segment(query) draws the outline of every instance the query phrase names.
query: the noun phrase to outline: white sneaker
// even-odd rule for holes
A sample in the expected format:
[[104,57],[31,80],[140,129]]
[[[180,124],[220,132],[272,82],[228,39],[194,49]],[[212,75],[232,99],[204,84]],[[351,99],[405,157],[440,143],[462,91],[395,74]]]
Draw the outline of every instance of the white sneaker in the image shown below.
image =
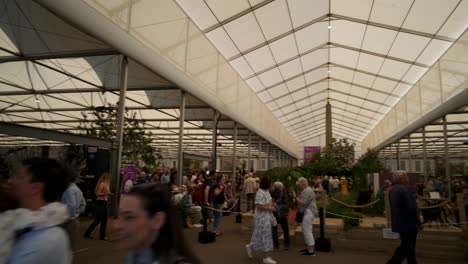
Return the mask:
[[267,258],[263,258],[263,263],[266,264],[274,264],[278,263],[271,258],[271,257],[265,257]]
[[249,258],[253,258],[252,247],[252,246],[250,243],[245,246],[247,254],[247,255]]

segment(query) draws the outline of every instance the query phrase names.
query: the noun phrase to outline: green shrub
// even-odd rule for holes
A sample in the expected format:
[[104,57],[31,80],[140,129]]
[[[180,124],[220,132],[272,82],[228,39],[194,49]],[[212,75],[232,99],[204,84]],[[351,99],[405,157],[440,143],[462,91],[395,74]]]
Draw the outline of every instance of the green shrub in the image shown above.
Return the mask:
[[376,203],[368,207],[363,208],[359,211],[366,215],[371,216],[382,216],[384,215],[385,205],[385,201],[384,192],[379,192],[378,194],[373,197],[372,201],[374,201],[377,199],[379,199],[380,200]]
[[[348,216],[343,218],[344,230],[348,231],[349,230],[354,227],[358,227],[360,225],[361,219],[362,217],[360,213],[350,210],[343,212],[344,217],[345,216]],[[351,218],[346,218],[348,217],[353,217]],[[355,219],[355,218],[359,218],[360,219]]]

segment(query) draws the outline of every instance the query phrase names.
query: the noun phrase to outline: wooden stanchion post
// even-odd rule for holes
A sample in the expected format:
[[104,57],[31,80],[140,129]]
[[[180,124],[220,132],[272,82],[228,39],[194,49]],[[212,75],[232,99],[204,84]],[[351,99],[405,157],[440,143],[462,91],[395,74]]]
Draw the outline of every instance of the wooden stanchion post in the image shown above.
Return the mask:
[[385,192],[385,213],[387,221],[387,227],[390,228],[391,226],[391,212],[389,198],[389,192]]
[[468,225],[466,224],[467,220],[465,207],[464,204],[464,193],[458,193],[456,194],[458,210],[460,218],[460,222],[465,224],[461,224],[461,227],[462,229],[465,233],[468,232]]

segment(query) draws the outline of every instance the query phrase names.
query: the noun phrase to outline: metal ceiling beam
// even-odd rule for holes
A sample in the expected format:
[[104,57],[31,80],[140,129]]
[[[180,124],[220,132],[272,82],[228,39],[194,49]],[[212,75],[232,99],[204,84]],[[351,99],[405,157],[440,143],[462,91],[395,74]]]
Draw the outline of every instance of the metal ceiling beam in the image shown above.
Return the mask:
[[[283,95],[276,97],[269,101],[264,103],[266,104],[270,103],[288,96],[292,96],[292,94],[294,94],[298,92],[309,88],[312,87],[317,84],[328,80],[328,78],[326,77],[324,78],[323,78],[310,84],[308,84],[297,89],[291,92],[289,92]],[[320,94],[321,93],[327,90],[325,89],[324,89],[320,91],[315,93],[315,94],[308,96],[309,97]],[[286,105],[281,107],[282,108],[286,107]],[[268,90],[263,90],[266,91]],[[269,89],[271,89],[270,87]],[[289,103],[288,105],[290,105]],[[287,85],[286,86],[287,88]]]
[[[286,84],[286,82],[296,79],[296,78],[304,76],[306,74],[310,73],[319,69],[327,67],[329,65],[328,61],[327,63],[324,63],[312,68],[295,75],[269,86],[264,88],[264,89],[257,91],[257,93],[261,93],[262,92],[267,91],[281,84]],[[320,82],[320,80],[319,80],[317,81],[313,82],[316,83]],[[325,79],[327,78],[322,78],[322,80]]]
[[[86,111],[90,111],[94,109],[91,107],[87,107],[85,108],[64,108],[42,109],[36,108],[26,109],[6,110],[0,111],[0,113],[20,113],[41,112],[69,112]],[[177,109],[180,107],[176,105],[172,106],[157,107],[151,108],[143,106],[133,107],[128,107],[125,109],[130,110],[160,110]],[[185,109],[211,109],[211,107],[207,106],[200,106],[190,105],[185,107],[187,108]]]
[[70,143],[77,144],[82,144],[100,147],[107,148],[111,149],[112,145],[112,141],[96,138],[73,134],[63,132],[53,131],[51,130],[13,124],[0,121],[0,133],[9,135],[26,137],[46,140],[50,140]]
[[341,48],[353,51],[370,55],[381,58],[388,59],[407,64],[421,67],[429,69],[432,65],[428,65],[400,58],[382,54],[370,51],[363,49],[353,47],[346,45],[341,44],[334,42],[330,42],[329,44],[334,46],[338,48]]
[[295,137],[300,137],[304,135],[304,134],[311,133],[311,130],[321,130],[325,131],[325,122],[322,123],[324,124],[320,124],[315,127],[311,127],[297,131],[294,133],[293,133]]
[[[214,25],[207,28],[208,29],[203,30],[203,33],[206,34],[212,31],[229,23],[235,20],[264,6],[274,1],[275,0],[265,0],[253,6],[249,7],[249,8],[231,16],[230,17],[225,19]],[[207,7],[211,10],[211,9],[207,3]]]
[[[74,120],[42,120],[32,119],[34,120],[20,121],[7,121],[8,123],[25,124],[45,123],[46,124],[56,124],[77,123],[89,123],[96,122],[96,120],[72,119]],[[139,119],[137,118],[138,121],[145,122],[178,122],[179,120],[180,119],[174,118],[159,118]],[[201,121],[199,122],[206,121],[212,121],[212,119],[208,118],[197,118],[187,119],[186,117],[185,121]],[[222,121],[231,121],[227,119],[223,120],[219,120]]]
[[[143,129],[148,130],[177,130],[180,128],[176,127],[146,127]],[[187,127],[183,129],[186,130],[212,130],[212,128],[210,127]],[[218,130],[231,130],[234,128],[228,127],[223,127],[219,128],[218,126]],[[74,128],[70,129],[54,129],[57,130],[64,130],[68,131],[79,130],[81,130],[77,128]],[[238,128],[238,130],[249,130],[246,128]],[[222,135],[221,133],[220,136]],[[225,134],[224,136],[226,136]]]
[[49,60],[54,59],[77,58],[91,57],[104,56],[111,56],[121,54],[116,50],[111,48],[105,49],[88,50],[68,52],[55,52],[51,54],[28,55],[13,53],[12,52],[0,47],[0,49],[13,55],[14,56],[8,56],[0,57],[0,63],[24,61]]
[[[282,106],[277,108],[276,110],[280,110],[292,105],[294,105],[301,102],[306,100],[310,100],[310,97],[316,96],[326,91],[326,89],[324,89],[319,91],[318,91],[313,94],[310,95],[305,97],[304,98]],[[322,100],[323,99],[313,102],[310,104],[299,109],[303,109],[310,106],[325,100],[325,98]],[[281,117],[291,114],[292,113],[297,111],[294,110],[280,116]],[[274,101],[270,101],[269,103],[273,102]]]
[[[450,112],[457,111],[462,107],[466,107],[468,100],[468,89],[465,89],[456,95],[446,101],[431,111],[393,135],[373,148],[377,151],[411,133],[418,130],[422,127],[439,119],[443,116],[450,113]],[[462,129],[460,130],[452,130],[449,132],[466,132],[466,129]],[[438,132],[443,133],[443,129],[439,131],[428,131],[425,133],[431,133]]]
[[452,42],[452,43],[456,41],[456,39],[451,38],[429,33],[413,30],[400,27],[392,26],[380,23],[370,21],[352,17],[345,16],[337,14],[332,13],[330,16],[335,19],[344,20],[361,24],[368,25],[376,27],[381,28],[392,30],[398,32],[402,32],[427,38],[441,40],[441,41]]
[[[358,87],[372,91],[385,95],[389,96],[399,99],[402,97],[393,94],[390,92],[386,92],[379,90],[366,86],[359,84],[343,80],[339,78],[330,77],[330,80],[333,81],[341,82],[341,83],[350,85]],[[383,103],[378,103],[381,104]]]
[[322,16],[321,16],[302,25],[292,29],[278,36],[261,43],[247,50],[243,51],[237,55],[234,56],[227,59],[229,61],[231,61],[235,59],[245,55],[255,50],[259,49],[276,41],[293,34],[297,32],[314,24],[322,22],[330,16],[326,14]]
[[[318,50],[328,48],[328,43],[324,43],[299,54],[277,63],[271,66],[250,75],[243,79],[247,80],[254,77],[258,76],[275,68],[279,67],[288,63],[296,59],[298,59],[309,54],[314,52]],[[306,72],[310,72],[310,69],[306,71]],[[328,64],[326,63],[325,63],[321,65]]]
[[311,138],[317,137],[321,136],[325,134],[324,132],[319,132],[319,133],[308,135],[304,137],[300,138],[297,139],[298,143],[302,142]]
[[[343,95],[351,97],[365,101],[371,102],[379,105],[384,106],[391,108],[393,107],[383,103],[379,102],[358,96],[354,95],[350,93],[346,93],[338,90],[332,89],[328,89],[332,92],[335,92]],[[382,113],[375,111],[375,113],[379,113],[383,115],[385,115],[385,113]],[[336,101],[338,101],[339,100],[333,99],[331,96],[330,98]],[[350,103],[345,103],[348,104]],[[360,106],[359,108],[361,108]]]
[[[78,93],[98,93],[119,91],[119,87],[104,87],[102,88],[81,88],[59,89],[38,90],[20,91],[1,91],[0,96],[9,96],[30,95],[46,95],[55,94]],[[136,86],[132,87],[128,87],[128,91],[151,91],[174,90],[179,90],[176,86],[168,84],[169,85],[142,86],[140,87]]]
[[404,84],[412,86],[415,84],[405,81],[397,79],[383,75],[381,75],[374,73],[347,66],[331,62],[330,61],[330,66],[337,67],[345,69],[352,71],[354,71],[372,76],[377,77],[395,82]]

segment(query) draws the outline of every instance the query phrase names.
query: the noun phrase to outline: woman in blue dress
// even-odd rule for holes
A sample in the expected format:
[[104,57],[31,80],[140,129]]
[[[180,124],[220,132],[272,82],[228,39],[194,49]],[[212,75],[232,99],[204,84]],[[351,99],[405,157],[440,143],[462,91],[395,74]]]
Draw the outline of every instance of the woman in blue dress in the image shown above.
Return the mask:
[[276,264],[276,261],[273,260],[270,255],[273,250],[272,231],[272,219],[273,217],[272,212],[277,211],[276,206],[272,202],[272,198],[269,191],[270,187],[270,180],[266,177],[262,177],[258,191],[256,195],[255,202],[256,208],[254,216],[254,231],[250,243],[246,245],[247,254],[251,259],[253,256],[253,251],[258,251],[263,252],[263,263],[268,264]]

